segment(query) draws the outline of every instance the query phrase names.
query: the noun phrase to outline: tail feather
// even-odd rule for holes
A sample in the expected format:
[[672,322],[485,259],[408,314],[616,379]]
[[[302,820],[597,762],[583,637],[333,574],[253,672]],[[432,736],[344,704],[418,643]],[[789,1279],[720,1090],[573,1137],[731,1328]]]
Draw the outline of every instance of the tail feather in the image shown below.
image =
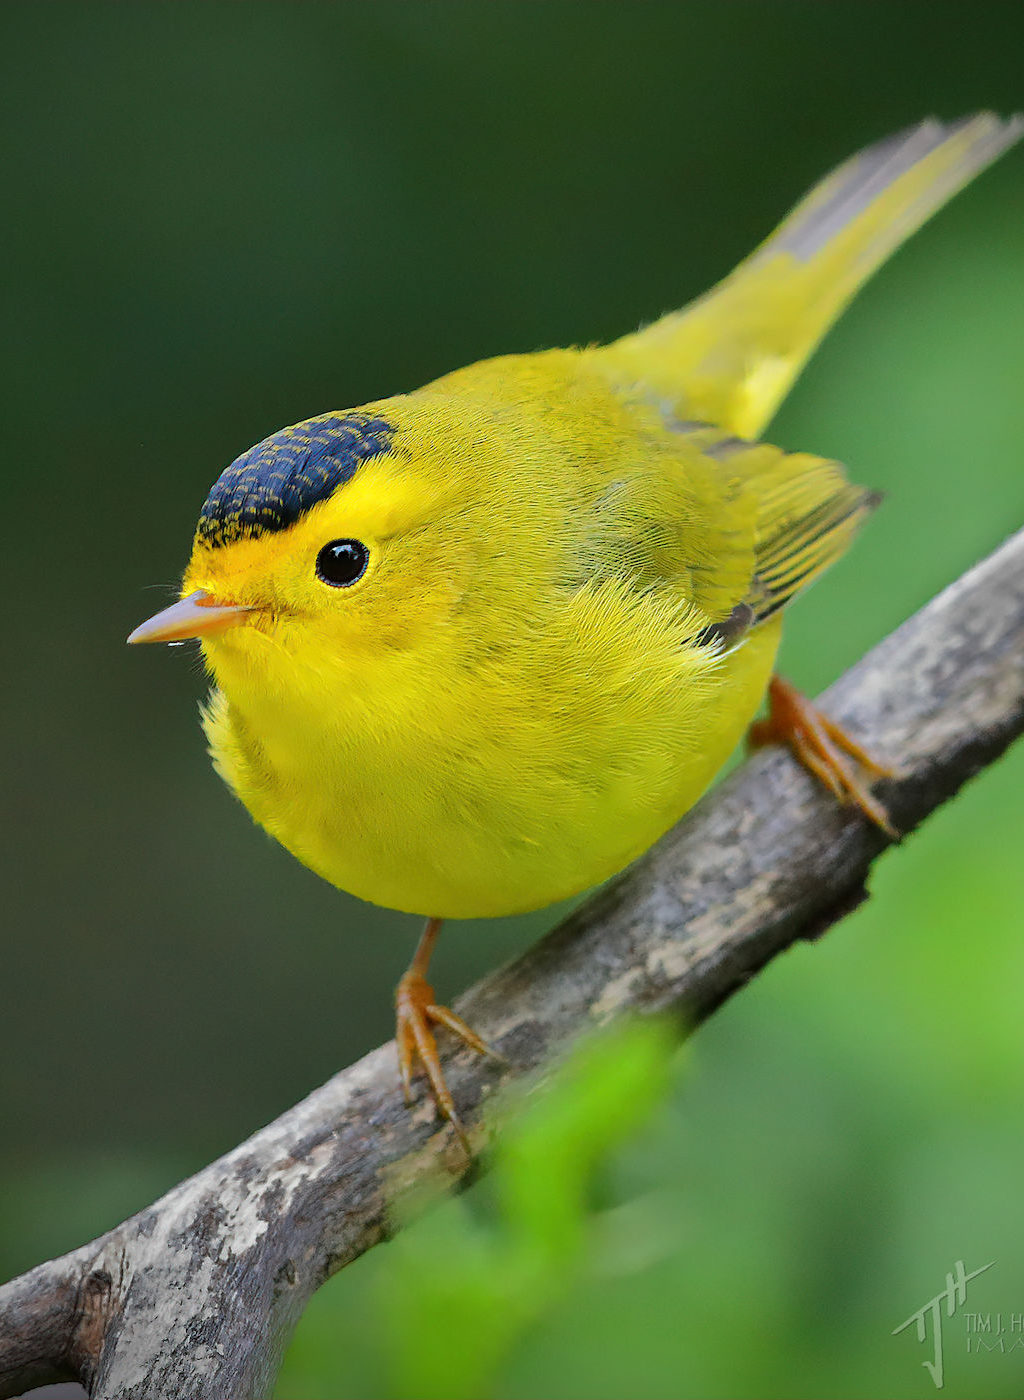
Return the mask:
[[[865,222],[853,240],[857,253],[848,274],[858,285],[950,198],[1024,134],[1024,115],[1003,120],[987,112],[948,124],[930,119],[878,142],[851,158],[813,189],[744,266],[779,252],[789,252],[800,262],[808,262],[875,206],[874,217]],[[888,192],[896,197],[889,203],[881,200]]]
[[768,239],[729,276],[698,301],[603,350],[610,372],[625,386],[640,386],[681,417],[718,423],[745,437],[758,437],[819,341],[858,289],[890,254],[958,191],[1024,134],[1024,115],[1004,120],[988,112],[945,125],[933,119],[879,142],[851,158],[812,189]]

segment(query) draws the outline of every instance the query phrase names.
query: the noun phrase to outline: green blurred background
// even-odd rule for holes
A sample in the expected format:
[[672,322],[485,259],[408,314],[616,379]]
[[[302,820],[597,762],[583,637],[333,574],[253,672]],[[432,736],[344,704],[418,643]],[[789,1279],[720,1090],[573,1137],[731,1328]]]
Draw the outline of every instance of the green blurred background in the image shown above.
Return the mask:
[[[483,355],[612,337],[700,292],[744,255],[812,181],[860,146],[924,116],[1024,106],[1024,8],[995,3],[590,3],[6,4],[0,12],[6,220],[4,490],[3,880],[0,1275],[13,1274],[112,1225],[391,1033],[391,990],[417,934],[415,921],[363,906],[320,883],[259,832],[210,771],[195,716],[205,685],[192,649],[127,651],[125,633],[172,594],[208,484],[239,451],[282,424],[407,388]],[[939,1290],[955,1260],[997,1265],[972,1286],[968,1308],[1024,1314],[1022,1071],[1024,751],[1013,752],[875,870],[872,901],[818,943],[789,952],[700,1031],[650,1128],[608,1167],[608,1202],[660,1201],[658,1241],[616,1270],[582,1273],[508,1355],[491,1387],[501,1397],[915,1396],[933,1393],[916,1340],[890,1331]],[[939,216],[869,287],[823,346],[772,429],[774,441],[834,455],[889,498],[848,559],[792,614],[784,669],[812,693],[1024,520],[1024,150],[1017,150]],[[296,1337],[280,1387],[283,1397],[388,1394],[379,1306],[395,1247],[384,1247],[323,1289]],[[448,996],[551,924],[551,917],[449,926],[435,963]],[[947,1323],[946,1395],[1012,1397],[1024,1388],[1024,1353],[969,1355],[962,1316]]]

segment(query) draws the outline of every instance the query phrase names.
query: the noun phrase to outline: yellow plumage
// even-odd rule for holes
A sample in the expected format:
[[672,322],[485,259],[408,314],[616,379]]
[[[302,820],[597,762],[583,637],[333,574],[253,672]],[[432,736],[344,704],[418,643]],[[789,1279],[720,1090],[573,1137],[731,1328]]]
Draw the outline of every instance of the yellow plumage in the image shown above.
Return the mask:
[[[603,880],[653,843],[702,793],[750,724],[772,671],[783,606],[840,555],[873,501],[835,463],[741,439],[756,437],[819,339],[864,279],[915,227],[1020,134],[1021,124],[983,115],[949,127],[931,122],[855,157],[819,186],[738,270],[696,304],[606,348],[560,351],[482,361],[414,392],[299,425],[247,454],[212,492],[183,584],[234,610],[230,627],[197,627],[217,686],[204,719],[216,767],[261,824],[323,878],[372,902],[430,916],[502,915],[548,904]],[[325,583],[316,570],[330,541],[366,547],[366,571],[347,587]]]

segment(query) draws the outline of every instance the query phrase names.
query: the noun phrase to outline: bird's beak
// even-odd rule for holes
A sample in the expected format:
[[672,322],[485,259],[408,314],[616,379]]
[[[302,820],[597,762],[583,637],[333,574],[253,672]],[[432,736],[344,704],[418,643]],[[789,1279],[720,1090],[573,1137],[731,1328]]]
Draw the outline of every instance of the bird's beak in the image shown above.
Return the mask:
[[128,644],[164,642],[203,637],[219,632],[240,622],[254,609],[241,605],[228,605],[219,603],[203,590],[197,590],[159,612],[136,628],[127,638]]

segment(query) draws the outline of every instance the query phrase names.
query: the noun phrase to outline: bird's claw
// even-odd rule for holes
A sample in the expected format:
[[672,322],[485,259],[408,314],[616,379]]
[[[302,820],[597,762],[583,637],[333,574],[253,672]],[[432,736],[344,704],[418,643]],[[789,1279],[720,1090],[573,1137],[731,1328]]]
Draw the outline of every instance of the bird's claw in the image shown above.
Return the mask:
[[443,1026],[473,1050],[504,1063],[503,1057],[498,1054],[451,1009],[436,1002],[433,987],[419,971],[411,968],[399,981],[396,991],[396,1038],[400,1073],[405,1103],[410,1108],[413,1103],[412,1078],[417,1061],[423,1069],[439,1114],[450,1122],[463,1147],[469,1150],[469,1143],[445,1079],[433,1027]]
[[870,784],[861,779],[854,765],[859,765],[873,780],[893,776],[893,770],[881,764],[837,724],[820,711],[805,697],[781,677],[773,676],[769,686],[769,712],[767,717],[751,726],[749,737],[753,748],[774,742],[785,743],[801,763],[842,803],[852,802],[894,842],[901,839],[884,806],[870,791]]

